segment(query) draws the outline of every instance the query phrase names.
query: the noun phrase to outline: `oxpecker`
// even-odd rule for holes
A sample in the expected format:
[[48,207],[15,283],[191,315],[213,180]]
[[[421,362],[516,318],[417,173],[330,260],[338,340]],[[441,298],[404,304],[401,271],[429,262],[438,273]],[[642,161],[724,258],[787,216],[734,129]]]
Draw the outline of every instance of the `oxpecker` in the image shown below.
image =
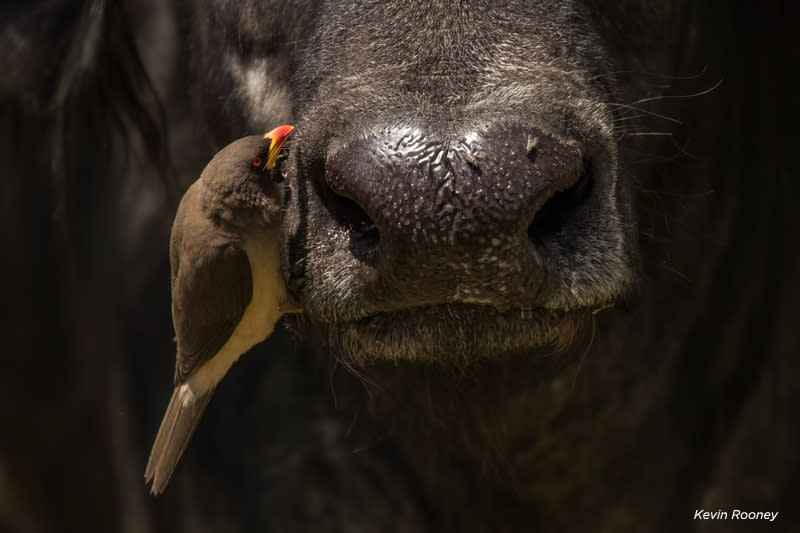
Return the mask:
[[146,468],[145,482],[152,481],[151,492],[157,494],[163,491],[201,418],[217,385],[240,355],[267,338],[282,314],[300,311],[286,291],[280,267],[279,248],[282,190],[275,165],[280,150],[293,128],[281,125],[264,135],[245,137],[230,144],[217,153],[182,198],[171,231],[170,246],[172,313],[177,345],[174,379],[175,388],[155,440]]

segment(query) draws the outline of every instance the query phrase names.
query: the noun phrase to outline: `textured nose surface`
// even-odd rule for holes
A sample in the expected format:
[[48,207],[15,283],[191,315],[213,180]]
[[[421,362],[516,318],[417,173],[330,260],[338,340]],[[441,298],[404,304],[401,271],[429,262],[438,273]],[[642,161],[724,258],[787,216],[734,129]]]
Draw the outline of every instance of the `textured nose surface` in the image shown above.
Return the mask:
[[579,150],[575,145],[558,141],[550,135],[531,129],[500,126],[466,136],[449,144],[411,129],[391,130],[347,144],[328,160],[326,171],[328,184],[337,194],[354,200],[376,224],[382,236],[405,239],[415,243],[432,243],[467,244],[490,233],[503,237],[524,236],[533,217],[543,203],[557,192],[573,185],[579,179],[582,166]]
[[448,142],[410,128],[388,130],[350,142],[338,150],[326,163],[326,180],[333,192],[357,203],[374,223],[380,236],[375,242],[375,263],[379,275],[412,280],[435,272],[430,289],[450,285],[450,299],[457,287],[482,282],[490,289],[497,284],[493,270],[499,268],[534,276],[539,267],[527,234],[536,212],[557,192],[570,187],[580,179],[582,167],[581,153],[575,143],[562,141],[539,130],[513,125],[492,125]]

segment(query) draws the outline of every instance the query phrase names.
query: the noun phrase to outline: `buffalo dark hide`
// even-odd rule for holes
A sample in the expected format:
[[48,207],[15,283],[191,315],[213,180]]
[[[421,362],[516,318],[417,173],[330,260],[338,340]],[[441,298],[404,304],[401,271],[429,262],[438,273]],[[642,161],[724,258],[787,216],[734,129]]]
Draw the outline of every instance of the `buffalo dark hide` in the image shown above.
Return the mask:
[[[796,218],[797,187],[790,162],[799,140],[793,78],[800,52],[793,33],[798,10],[779,0],[742,8],[726,2],[665,1],[493,3],[364,2],[360,9],[347,2],[120,2],[51,0],[36,4],[8,2],[0,9],[0,159],[2,167],[3,368],[0,379],[0,532],[149,531],[799,531],[800,461],[799,317],[800,228]],[[368,112],[343,105],[337,127],[409,111],[409,101],[375,97],[374,87],[397,88],[381,68],[409,60],[408,49],[427,50],[435,64],[437,36],[450,35],[447,14],[458,8],[463,35],[495,37],[498,27],[531,31],[532,62],[558,45],[563,57],[584,59],[581,70],[594,73],[592,90],[609,98],[620,179],[626,180],[634,215],[625,227],[633,236],[636,292],[585,320],[573,351],[551,357],[417,363],[375,360],[357,353],[331,355],[330,328],[319,323],[325,312],[296,320],[236,365],[221,387],[165,495],[149,497],[142,478],[147,453],[170,392],[174,349],[170,324],[167,239],[177,199],[217,149],[233,139],[283,123],[300,125],[287,172],[297,178],[331,104],[360,89]],[[476,57],[456,54],[458,69],[429,71],[408,93],[425,95],[429,87],[470,84]],[[775,522],[693,520],[698,509],[780,512]],[[336,76],[374,54],[378,44],[398,56],[374,65],[377,75]],[[398,40],[387,39],[375,23],[391,18]],[[478,39],[456,50],[476,50],[484,43]],[[457,109],[458,102],[435,102],[439,109]],[[288,271],[307,256],[286,258]]]

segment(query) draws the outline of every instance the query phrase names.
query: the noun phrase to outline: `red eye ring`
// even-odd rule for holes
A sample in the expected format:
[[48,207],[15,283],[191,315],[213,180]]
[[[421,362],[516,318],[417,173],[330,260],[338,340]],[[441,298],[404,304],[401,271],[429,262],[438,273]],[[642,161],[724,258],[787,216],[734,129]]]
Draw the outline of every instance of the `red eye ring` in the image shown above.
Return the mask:
[[262,164],[262,159],[259,157],[255,157],[252,161],[252,166],[255,167],[260,167]]

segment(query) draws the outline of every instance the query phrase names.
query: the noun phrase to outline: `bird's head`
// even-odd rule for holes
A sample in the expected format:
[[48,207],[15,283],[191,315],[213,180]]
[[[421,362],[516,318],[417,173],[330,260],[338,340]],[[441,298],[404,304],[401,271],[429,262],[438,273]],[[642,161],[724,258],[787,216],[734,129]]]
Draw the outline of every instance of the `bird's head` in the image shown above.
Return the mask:
[[280,215],[282,200],[282,188],[277,184],[283,179],[277,161],[282,148],[294,127],[284,125],[276,128],[263,135],[248,136],[237,140],[228,145],[218,152],[205,168],[200,178],[205,184],[205,194],[203,200],[203,207],[211,217],[235,227],[245,226],[251,229],[255,225],[273,225]]

